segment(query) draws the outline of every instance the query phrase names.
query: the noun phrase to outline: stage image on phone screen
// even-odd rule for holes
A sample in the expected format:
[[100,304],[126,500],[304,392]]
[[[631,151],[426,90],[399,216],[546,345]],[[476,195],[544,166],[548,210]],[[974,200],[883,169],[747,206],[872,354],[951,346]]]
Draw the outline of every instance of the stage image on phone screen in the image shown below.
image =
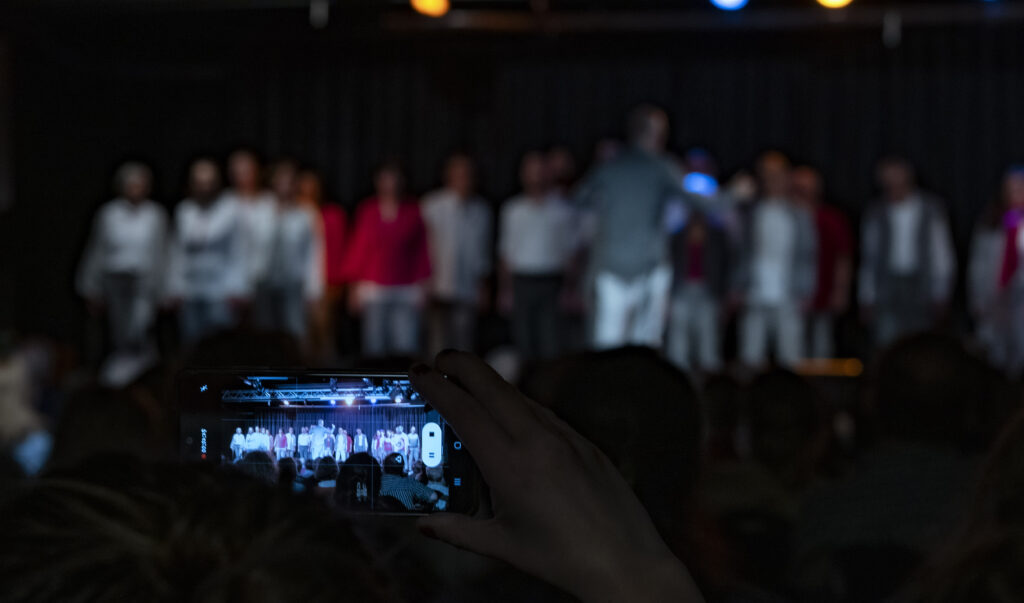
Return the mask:
[[183,458],[234,465],[240,470],[275,482],[283,467],[296,466],[295,490],[311,490],[343,509],[381,513],[426,513],[449,510],[466,511],[471,462],[462,450],[461,443],[437,412],[430,408],[404,375],[303,373],[299,374],[248,373],[193,373],[179,379],[179,398],[182,406],[181,429]]

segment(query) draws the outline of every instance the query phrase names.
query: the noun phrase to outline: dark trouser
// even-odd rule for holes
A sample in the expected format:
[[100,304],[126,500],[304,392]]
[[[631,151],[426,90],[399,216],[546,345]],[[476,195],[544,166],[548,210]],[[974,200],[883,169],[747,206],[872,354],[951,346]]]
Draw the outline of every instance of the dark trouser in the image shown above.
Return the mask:
[[558,332],[558,302],[564,279],[561,275],[514,275],[513,280],[513,300],[512,329],[513,341],[524,359],[543,359],[555,357],[560,351]]
[[179,323],[182,341],[187,344],[193,344],[206,337],[222,331],[234,328],[236,324],[236,316],[229,303],[222,299],[197,299],[187,299],[183,304],[179,317]]
[[147,342],[155,313],[153,301],[143,289],[141,276],[124,272],[105,275],[103,282],[103,295],[108,307],[109,334],[111,346],[115,352],[139,348]]
[[891,276],[889,280],[884,298],[879,301],[876,310],[874,337],[876,346],[883,347],[904,336],[930,329],[934,326],[933,315],[934,311],[930,291],[921,288],[921,279],[914,277],[902,277]]
[[292,335],[300,340],[304,340],[307,333],[307,323],[308,319],[307,304],[301,282],[293,287],[261,287],[258,291],[254,301],[254,321],[257,328],[265,330],[283,331]]
[[431,357],[445,349],[455,349],[469,351],[473,350],[475,341],[477,310],[475,304],[459,301],[447,301],[433,300],[429,308],[429,349]]

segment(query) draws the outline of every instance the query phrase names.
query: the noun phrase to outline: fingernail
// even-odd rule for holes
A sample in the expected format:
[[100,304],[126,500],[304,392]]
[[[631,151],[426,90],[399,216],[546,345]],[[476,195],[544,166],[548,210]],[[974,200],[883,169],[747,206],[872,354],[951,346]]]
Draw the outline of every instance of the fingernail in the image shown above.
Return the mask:
[[423,525],[419,525],[418,528],[421,533],[425,536],[432,539],[437,539],[437,535],[433,528],[429,526]]
[[426,374],[430,372],[430,367],[425,364],[421,363],[417,363],[411,367],[410,372],[415,375],[422,375]]

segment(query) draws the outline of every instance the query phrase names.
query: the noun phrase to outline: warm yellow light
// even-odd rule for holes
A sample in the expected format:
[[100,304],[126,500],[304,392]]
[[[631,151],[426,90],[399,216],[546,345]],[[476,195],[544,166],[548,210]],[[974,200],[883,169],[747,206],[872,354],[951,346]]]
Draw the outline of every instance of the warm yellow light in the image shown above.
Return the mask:
[[853,0],[818,0],[819,4],[825,7],[830,8],[842,8],[850,4]]
[[411,0],[411,5],[414,10],[424,15],[432,17],[442,17],[449,11],[450,5],[449,0]]

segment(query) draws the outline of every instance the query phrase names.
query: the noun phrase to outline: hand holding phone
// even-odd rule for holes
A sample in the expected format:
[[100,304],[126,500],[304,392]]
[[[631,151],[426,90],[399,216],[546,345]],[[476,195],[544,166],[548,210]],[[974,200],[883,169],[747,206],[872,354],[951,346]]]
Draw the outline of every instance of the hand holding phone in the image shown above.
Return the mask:
[[473,455],[490,490],[494,516],[484,519],[452,514],[439,514],[419,519],[420,529],[427,535],[468,550],[501,559],[547,581],[583,600],[703,601],[683,564],[671,554],[639,500],[606,456],[547,409],[522,395],[481,360],[463,352],[444,352],[437,357],[434,368],[418,364],[409,375],[412,383],[447,420]]

